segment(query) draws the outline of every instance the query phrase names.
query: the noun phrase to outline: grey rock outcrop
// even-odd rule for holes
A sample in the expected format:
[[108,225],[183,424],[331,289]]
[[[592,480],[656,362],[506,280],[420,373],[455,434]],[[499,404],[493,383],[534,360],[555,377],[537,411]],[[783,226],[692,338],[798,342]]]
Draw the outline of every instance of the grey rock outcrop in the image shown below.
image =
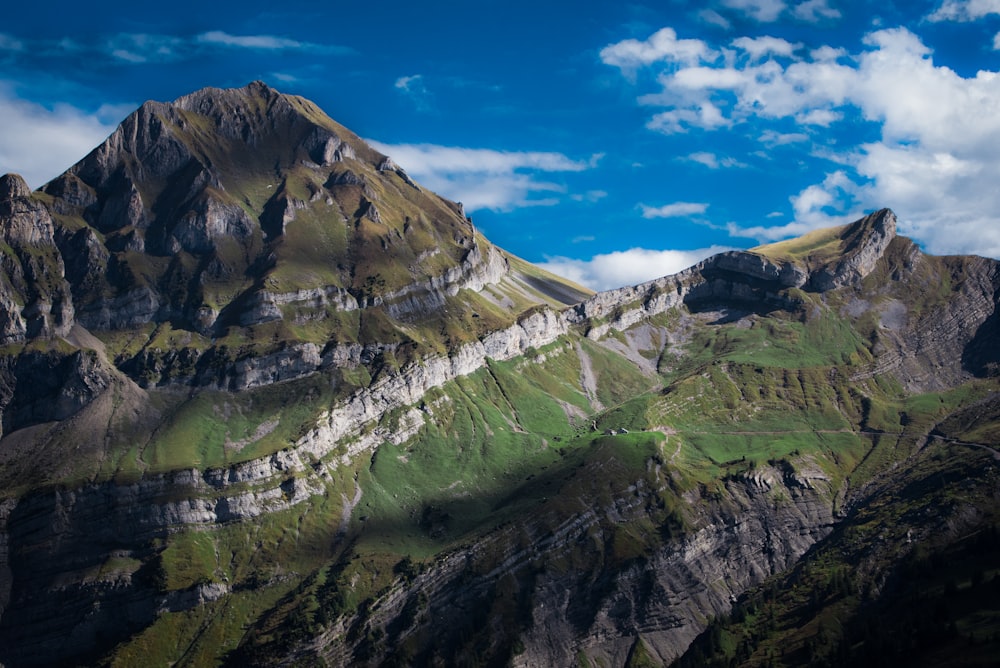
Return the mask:
[[0,254],[0,341],[7,343],[21,342],[28,338],[63,336],[73,327],[75,313],[70,287],[65,278],[65,267],[55,242],[55,229],[51,215],[45,206],[34,198],[23,179],[14,173],[0,177],[0,237],[10,251]]
[[753,309],[796,309],[799,301],[782,292],[791,287],[822,292],[860,283],[874,268],[896,236],[896,217],[889,209],[883,209],[848,226],[843,233],[843,250],[831,264],[810,268],[791,261],[777,261],[752,251],[734,251],[717,254],[679,273],[638,285],[602,292],[576,306],[568,317],[576,324],[600,321],[590,328],[588,336],[598,339],[611,330],[625,329],[644,319],[683,305],[694,309],[735,303]]
[[896,216],[890,209],[882,209],[851,225],[843,240],[844,248],[837,260],[832,266],[823,267],[814,272],[810,279],[811,286],[818,291],[832,290],[850,284],[857,284],[873,271],[877,262],[883,257],[889,245],[896,236]]
[[1,435],[28,425],[66,419],[81,410],[107,389],[111,383],[112,375],[94,351],[82,350],[66,357],[55,353],[30,352],[14,357],[0,358],[0,415]]
[[[552,528],[546,522],[554,520],[544,511],[517,527],[501,528],[470,546],[450,552],[408,583],[400,581],[366,609],[365,620],[350,617],[309,642],[309,650],[332,664],[345,665],[356,655],[354,642],[365,633],[345,633],[346,628],[401,629],[392,646],[427,642],[428,634],[439,651],[470,633],[497,602],[497,590],[503,582],[505,594],[527,602],[530,627],[519,639],[524,649],[511,659],[516,666],[571,665],[582,656],[597,664],[624,665],[638,634],[661,662],[671,662],[705,627],[707,619],[729,610],[735,598],[770,575],[785,569],[832,530],[831,485],[823,476],[801,481],[766,466],[755,477],[730,480],[719,500],[692,499],[688,519],[694,529],[643,559],[613,565],[600,554],[600,545],[612,542],[615,527],[643,515],[656,491],[642,480],[616,492],[608,505],[577,500],[587,506]],[[399,622],[414,600],[420,599],[431,630],[412,628]],[[484,652],[494,651],[516,631],[507,626],[490,635]],[[565,567],[576,559],[587,559],[596,565],[592,571]],[[587,549],[596,549],[598,554],[586,556]]]

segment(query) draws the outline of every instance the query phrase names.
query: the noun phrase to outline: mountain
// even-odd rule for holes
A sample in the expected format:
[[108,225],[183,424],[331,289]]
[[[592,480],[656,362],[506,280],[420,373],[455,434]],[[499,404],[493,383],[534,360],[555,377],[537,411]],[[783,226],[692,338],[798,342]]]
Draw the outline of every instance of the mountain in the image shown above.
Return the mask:
[[1000,429],[1000,266],[989,258],[929,256],[897,232],[895,215],[882,209],[852,224],[773,245],[716,255],[676,275],[598,295],[540,270],[489,243],[456,204],[437,196],[307,101],[254,83],[239,90],[206,89],[167,104],[148,101],[88,156],[35,193],[16,175],[0,177],[0,424],[0,662],[7,666],[171,663],[183,665],[600,665],[841,663],[925,658],[928,664],[987,662],[1000,648],[997,607]]

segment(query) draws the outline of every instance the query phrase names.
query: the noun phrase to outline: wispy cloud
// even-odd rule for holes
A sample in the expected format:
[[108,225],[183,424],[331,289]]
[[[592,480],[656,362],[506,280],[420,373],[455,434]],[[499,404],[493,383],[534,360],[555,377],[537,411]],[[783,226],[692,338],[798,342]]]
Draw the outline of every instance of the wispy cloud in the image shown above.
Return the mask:
[[595,203],[607,197],[608,193],[603,190],[589,190],[585,192],[573,194],[570,197],[573,201],[589,203]]
[[177,62],[197,59],[212,51],[236,49],[265,52],[297,51],[314,54],[345,55],[354,52],[348,47],[332,44],[320,44],[297,40],[289,37],[263,34],[240,35],[218,30],[213,30],[194,35],[178,35],[147,33],[125,33],[56,39],[39,39],[0,34],[0,51],[17,54],[43,54],[49,57],[102,57],[121,64],[135,64]]
[[288,38],[269,35],[235,35],[218,30],[214,30],[197,35],[195,39],[198,43],[218,45],[229,47],[271,51],[288,49],[297,50],[311,50],[322,47]]
[[842,12],[830,6],[829,0],[805,0],[793,6],[781,0],[723,0],[723,5],[751,20],[761,23],[774,23],[787,14],[800,21],[811,23],[840,18]]
[[730,156],[722,157],[710,152],[696,152],[689,155],[684,159],[701,164],[710,169],[747,167],[746,163],[744,163]]
[[51,109],[20,99],[6,86],[0,84],[0,173],[15,172],[21,174],[32,188],[37,187],[58,175],[85,155],[108,136],[123,116],[122,107],[106,107],[92,113],[67,105],[58,105]]
[[23,51],[25,47],[24,42],[16,38],[0,32],[0,51]]
[[704,23],[718,27],[728,31],[732,26],[731,22],[718,12],[712,9],[703,9],[698,12],[698,18]]
[[672,218],[703,214],[707,209],[710,204],[704,203],[682,202],[677,202],[657,207],[653,207],[643,204],[639,205],[642,211],[642,217],[647,219],[660,218]]
[[776,21],[785,10],[787,6],[782,0],[723,0],[723,4],[727,7],[738,11],[747,17],[757,22],[768,23]]
[[800,20],[812,23],[830,19],[836,19],[841,17],[841,12],[838,10],[829,6],[829,0],[806,0],[795,7],[792,11],[793,16]]
[[429,144],[389,144],[368,140],[376,149],[390,156],[418,181],[433,191],[463,203],[467,210],[485,209],[502,210],[534,206],[547,206],[559,203],[567,187],[563,184],[552,181],[546,174],[580,172],[595,167],[601,156],[593,156],[587,160],[574,160],[559,152],[503,151],[491,149],[444,146]]
[[809,140],[809,135],[802,133],[782,133],[771,130],[765,130],[759,137],[760,142],[769,147],[781,146],[796,143],[805,142]]
[[415,107],[418,111],[429,111],[431,107],[431,96],[422,74],[417,74],[400,77],[394,82],[394,87],[410,98],[413,102]]
[[928,16],[928,20],[935,22],[949,21],[966,22],[977,20],[992,14],[1000,14],[1000,0],[946,0],[932,13]]
[[[173,36],[138,33],[118,34],[107,40],[105,50],[106,54],[119,61],[132,64],[138,64],[150,62],[170,62],[184,59],[190,56],[189,41],[183,38]],[[74,44],[70,50],[81,48]]]
[[630,285],[634,285],[678,272],[710,256],[731,249],[721,246],[689,250],[656,250],[637,248],[594,256],[589,260],[585,260],[562,257],[548,257],[545,262],[538,263],[542,268],[595,290],[605,290]]

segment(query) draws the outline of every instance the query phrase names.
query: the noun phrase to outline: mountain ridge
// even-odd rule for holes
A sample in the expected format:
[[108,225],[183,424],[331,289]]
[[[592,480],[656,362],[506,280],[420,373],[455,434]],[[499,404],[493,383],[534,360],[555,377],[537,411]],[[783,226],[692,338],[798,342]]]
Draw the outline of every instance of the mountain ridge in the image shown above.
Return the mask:
[[[496,664],[633,663],[642,655],[672,661],[746,590],[793,567],[816,546],[841,539],[886,488],[892,471],[967,465],[958,436],[980,445],[984,461],[995,444],[990,398],[997,393],[999,263],[984,258],[927,256],[896,231],[895,214],[884,208],[850,224],[779,244],[716,255],[676,275],[593,295],[492,246],[453,203],[436,197],[309,103],[254,83],[242,89],[200,91],[171,103],[146,103],[83,161],[32,194],[17,176],[0,176],[0,329],[5,337],[0,364],[1,457],[4,488],[0,519],[0,660],[10,666],[70,661],[137,663],[153,654],[184,663],[430,663],[479,657]],[[984,502],[998,482],[986,466],[967,480],[962,504],[939,513],[986,529],[994,519]]]

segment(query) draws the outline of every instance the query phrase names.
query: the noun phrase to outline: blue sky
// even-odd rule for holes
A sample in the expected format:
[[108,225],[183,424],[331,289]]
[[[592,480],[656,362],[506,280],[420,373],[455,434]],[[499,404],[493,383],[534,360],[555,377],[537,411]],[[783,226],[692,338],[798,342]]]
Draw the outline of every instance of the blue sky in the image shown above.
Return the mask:
[[595,288],[609,288],[673,273],[720,249],[744,248],[848,221],[882,206],[896,210],[902,231],[932,253],[1000,254],[1000,0],[839,2],[835,0],[735,0],[615,3],[497,1],[304,3],[288,2],[65,3],[18,3],[5,9],[0,35],[0,172],[19,171],[36,188],[75,162],[103,139],[124,116],[146,99],[168,101],[204,86],[234,87],[260,78],[279,90],[311,98],[334,118],[378,146],[424,185],[463,203],[479,228],[497,245]]

